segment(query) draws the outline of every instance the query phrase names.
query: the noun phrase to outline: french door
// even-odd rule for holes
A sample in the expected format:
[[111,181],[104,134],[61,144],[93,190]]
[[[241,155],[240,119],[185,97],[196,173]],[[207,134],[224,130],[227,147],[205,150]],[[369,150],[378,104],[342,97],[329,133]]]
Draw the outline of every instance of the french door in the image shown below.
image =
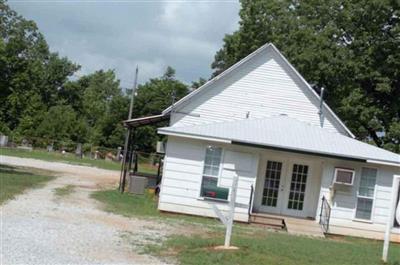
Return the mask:
[[308,183],[310,178],[311,170],[309,165],[303,162],[289,161],[282,161],[271,159],[273,160],[267,160],[265,167],[263,189],[260,210],[264,212],[294,216],[305,217],[306,199],[306,194]]

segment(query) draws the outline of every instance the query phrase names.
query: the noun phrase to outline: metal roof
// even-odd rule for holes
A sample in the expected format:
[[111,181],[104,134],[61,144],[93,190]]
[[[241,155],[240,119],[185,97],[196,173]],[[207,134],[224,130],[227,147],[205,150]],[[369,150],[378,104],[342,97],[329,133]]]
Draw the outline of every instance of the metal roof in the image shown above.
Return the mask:
[[322,128],[292,118],[287,116],[275,116],[271,117],[258,119],[249,119],[198,125],[179,127],[165,127],[157,130],[161,134],[182,136],[192,138],[205,139],[237,144],[291,151],[316,155],[349,159],[364,161],[374,163],[387,164],[400,166],[400,155],[377,147],[337,133],[330,132]]
[[149,116],[138,118],[127,120],[124,121],[124,124],[129,127],[138,127],[151,124],[157,123],[169,119],[169,113],[165,113],[167,114],[164,114]]

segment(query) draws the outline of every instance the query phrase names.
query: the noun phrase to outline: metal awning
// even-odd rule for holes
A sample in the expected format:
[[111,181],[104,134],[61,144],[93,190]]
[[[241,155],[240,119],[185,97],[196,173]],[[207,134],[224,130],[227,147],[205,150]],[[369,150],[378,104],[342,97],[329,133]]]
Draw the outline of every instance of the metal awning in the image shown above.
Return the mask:
[[127,120],[124,121],[124,124],[126,127],[133,128],[156,123],[163,121],[168,120],[170,116],[170,113],[168,112],[164,114],[162,114],[149,116],[143,117]]

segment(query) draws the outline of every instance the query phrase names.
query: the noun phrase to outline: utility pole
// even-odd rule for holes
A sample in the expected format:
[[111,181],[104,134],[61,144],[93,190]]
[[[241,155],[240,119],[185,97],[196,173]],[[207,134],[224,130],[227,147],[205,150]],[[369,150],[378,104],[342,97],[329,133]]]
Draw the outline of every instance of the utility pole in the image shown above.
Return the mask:
[[[131,130],[132,129],[128,128],[127,129],[125,137],[124,151],[120,177],[119,187],[119,191],[123,194],[125,187],[126,173],[127,169],[126,165],[127,159],[128,154],[129,140],[131,136]],[[138,72],[138,65],[136,68],[135,74],[134,83],[132,91],[130,103],[128,116],[128,120],[132,119],[132,115],[134,100],[135,95],[137,86]]]
[[172,120],[175,109],[176,94],[176,90],[174,88],[171,94],[171,107],[170,120],[169,124],[171,127],[172,123]]
[[133,108],[134,98],[136,92],[137,86],[138,70],[138,65],[136,68],[135,75],[134,84],[131,97],[130,106],[129,110],[128,119],[131,119],[132,117],[132,112]]

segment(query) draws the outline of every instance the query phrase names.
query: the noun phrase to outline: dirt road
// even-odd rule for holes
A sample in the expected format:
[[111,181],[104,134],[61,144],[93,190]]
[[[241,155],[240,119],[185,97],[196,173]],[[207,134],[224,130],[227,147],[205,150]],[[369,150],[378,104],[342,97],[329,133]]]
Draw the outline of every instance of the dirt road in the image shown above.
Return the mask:
[[[158,241],[176,229],[160,222],[128,218],[104,212],[98,202],[90,198],[90,192],[106,186],[115,186],[118,182],[119,172],[81,166],[23,158],[0,156],[0,164],[35,168],[54,171],[57,178],[42,188],[31,190],[0,206],[1,222],[0,231],[1,237],[0,264],[161,264],[165,263],[153,257],[139,254],[138,247],[150,239]],[[75,191],[69,195],[61,198],[56,196],[54,192],[55,188],[64,187],[69,184],[75,186]]]

